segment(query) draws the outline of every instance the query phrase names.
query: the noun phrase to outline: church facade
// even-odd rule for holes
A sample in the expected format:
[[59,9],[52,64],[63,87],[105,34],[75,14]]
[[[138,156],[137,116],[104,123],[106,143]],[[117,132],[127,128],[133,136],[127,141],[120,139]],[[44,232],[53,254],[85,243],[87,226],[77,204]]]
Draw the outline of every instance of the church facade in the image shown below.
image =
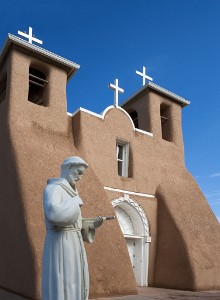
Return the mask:
[[66,95],[66,83],[79,68],[79,65],[12,35],[9,35],[0,57],[0,108],[1,136],[0,158],[1,162],[0,241],[0,286],[21,295],[34,299],[41,299],[41,263],[45,231],[42,201],[42,194],[48,178],[60,176],[60,165],[65,158],[74,155],[82,157],[90,166],[77,187],[85,204],[82,208],[83,217],[117,215],[117,220],[108,221],[98,230],[95,243],[86,245],[90,272],[90,297],[137,294],[137,286],[150,286],[197,291],[216,289],[220,289],[220,226],[195,180],[187,170],[184,164],[184,151],[181,122],[182,109],[189,104],[189,101],[153,83],[149,83],[139,90],[121,106],[110,106],[100,115],[81,108],[72,114],[67,114]]

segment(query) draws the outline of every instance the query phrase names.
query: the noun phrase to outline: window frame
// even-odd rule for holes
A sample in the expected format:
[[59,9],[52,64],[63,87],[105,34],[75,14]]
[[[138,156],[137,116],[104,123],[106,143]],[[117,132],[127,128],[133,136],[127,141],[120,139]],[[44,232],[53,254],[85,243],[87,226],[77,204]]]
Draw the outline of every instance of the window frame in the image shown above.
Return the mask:
[[[121,139],[117,139],[116,142],[116,155],[118,171],[118,175],[122,177],[128,177],[129,159],[129,147],[130,143],[127,141]],[[118,157],[119,153],[119,146],[123,147],[122,148],[122,159],[121,159]],[[120,175],[119,168],[119,162],[123,163],[122,164],[122,168],[121,173]]]

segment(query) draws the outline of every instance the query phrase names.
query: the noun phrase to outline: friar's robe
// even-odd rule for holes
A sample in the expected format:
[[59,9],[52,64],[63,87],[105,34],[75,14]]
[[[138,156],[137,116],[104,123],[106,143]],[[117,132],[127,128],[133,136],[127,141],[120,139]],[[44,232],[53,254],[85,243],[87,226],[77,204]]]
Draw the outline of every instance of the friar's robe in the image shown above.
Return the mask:
[[83,234],[86,241],[92,242],[95,233],[95,229],[86,228],[82,219],[80,207],[83,203],[78,194],[70,185],[66,180],[62,178],[56,179],[49,179],[43,196],[46,230],[47,230],[44,248],[42,270],[42,300],[87,300],[89,292],[89,277],[87,259],[81,232],[84,226]]

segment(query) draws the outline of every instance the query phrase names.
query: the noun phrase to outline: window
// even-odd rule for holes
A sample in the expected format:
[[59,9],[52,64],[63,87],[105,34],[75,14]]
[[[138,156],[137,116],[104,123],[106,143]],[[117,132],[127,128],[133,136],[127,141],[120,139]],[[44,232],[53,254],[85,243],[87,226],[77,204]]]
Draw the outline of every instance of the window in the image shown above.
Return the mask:
[[133,121],[135,128],[139,128],[138,120],[138,116],[136,111],[132,111],[134,112],[129,113],[130,116]]
[[118,174],[119,176],[128,177],[128,173],[129,157],[129,143],[124,141],[119,140],[118,142],[117,140],[116,147],[117,160],[118,166]]
[[29,70],[29,89],[28,100],[33,103],[40,105],[45,105],[44,95],[44,91],[46,86],[48,82],[45,78],[47,76],[37,69],[31,68]]
[[161,104],[160,109],[161,127],[162,137],[163,139],[168,141],[172,141],[171,128],[171,120],[170,107],[164,104]]

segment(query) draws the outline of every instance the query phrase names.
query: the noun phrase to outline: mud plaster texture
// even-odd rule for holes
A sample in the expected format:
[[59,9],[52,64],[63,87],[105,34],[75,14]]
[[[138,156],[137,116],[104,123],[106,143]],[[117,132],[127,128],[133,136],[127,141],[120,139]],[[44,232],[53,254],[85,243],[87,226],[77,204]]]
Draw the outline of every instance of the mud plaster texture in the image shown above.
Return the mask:
[[[132,197],[144,209],[149,221],[152,240],[150,248],[149,277],[149,285],[153,286],[193,290],[220,289],[220,233],[219,224],[195,181],[184,166],[183,147],[181,127],[181,109],[180,105],[163,96],[150,91],[138,96],[136,103],[132,102],[133,109],[146,104],[145,110],[140,110],[139,116],[142,128],[153,133],[153,137],[134,131],[131,121],[125,112],[116,108],[108,109],[104,119],[98,118],[82,111],[71,117],[67,116],[66,93],[67,71],[49,60],[45,61],[41,56],[27,53],[20,47],[10,48],[1,67],[1,74],[7,73],[7,87],[6,98],[0,105],[0,136],[2,143],[0,149],[1,169],[0,192],[1,196],[0,209],[0,286],[30,299],[41,299],[41,262],[45,232],[42,202],[42,194],[48,178],[61,176],[59,166],[66,157],[73,155],[79,155],[90,165],[78,187],[79,192],[85,203],[82,209],[84,217],[94,217],[98,215],[111,215],[115,213],[111,202],[124,194],[105,191],[104,186],[136,192],[152,194],[157,197],[152,199]],[[97,297],[132,294],[137,294],[137,288],[125,241],[117,221],[108,222],[98,230],[94,244],[86,246],[91,277],[90,297]],[[28,101],[28,82],[30,65],[47,73],[48,84],[44,94],[46,106],[40,106]],[[117,175],[116,147],[116,139],[123,139],[129,142],[130,152],[129,177],[124,178]],[[162,102],[171,105],[173,120],[171,127],[172,142],[161,139],[160,106]]]
[[[181,105],[150,90],[133,101],[130,111],[137,110],[143,127],[145,119],[149,114],[153,137],[134,130],[131,121],[125,112],[116,108],[110,108],[102,119],[94,116],[83,111],[79,111],[73,118],[73,130],[77,149],[93,167],[104,186],[135,192],[155,195],[153,206],[148,198],[139,199],[135,196],[130,196],[144,209],[149,220],[151,233],[153,237],[150,252],[149,285],[153,286],[189,290],[199,290],[218,289],[220,285],[220,228],[219,223],[194,179],[185,167],[184,160],[183,142],[181,126]],[[129,178],[117,177],[117,161],[115,157],[116,140],[123,140],[129,142],[130,153]],[[162,138],[160,115],[160,104],[170,105],[170,115],[173,116],[173,121],[170,125],[170,142]],[[145,102],[148,109],[145,116],[141,115],[143,108],[139,110],[139,106]],[[108,196],[113,200],[120,196],[112,193]],[[148,128],[139,127],[143,130]],[[127,105],[125,109],[129,112]]]

